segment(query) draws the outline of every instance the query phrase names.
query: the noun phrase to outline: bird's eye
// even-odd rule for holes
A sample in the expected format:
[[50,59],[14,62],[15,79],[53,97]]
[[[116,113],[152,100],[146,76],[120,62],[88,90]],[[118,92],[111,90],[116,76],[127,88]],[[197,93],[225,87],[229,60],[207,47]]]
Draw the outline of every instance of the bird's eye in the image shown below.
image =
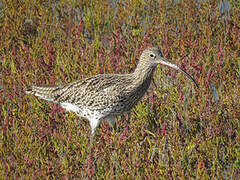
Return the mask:
[[151,59],[152,58],[155,58],[155,55],[154,54],[150,54]]

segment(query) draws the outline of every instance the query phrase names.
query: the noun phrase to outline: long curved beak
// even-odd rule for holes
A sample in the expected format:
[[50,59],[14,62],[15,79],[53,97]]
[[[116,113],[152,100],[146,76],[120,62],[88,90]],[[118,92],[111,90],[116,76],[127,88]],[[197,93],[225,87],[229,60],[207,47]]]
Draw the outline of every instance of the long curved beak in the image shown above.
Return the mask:
[[199,88],[199,86],[193,78],[193,77],[189,75],[186,71],[176,65],[169,62],[164,58],[162,58],[157,62],[160,64],[162,64],[170,67],[179,71],[183,73],[192,81],[193,81],[193,83],[197,86],[195,87]]

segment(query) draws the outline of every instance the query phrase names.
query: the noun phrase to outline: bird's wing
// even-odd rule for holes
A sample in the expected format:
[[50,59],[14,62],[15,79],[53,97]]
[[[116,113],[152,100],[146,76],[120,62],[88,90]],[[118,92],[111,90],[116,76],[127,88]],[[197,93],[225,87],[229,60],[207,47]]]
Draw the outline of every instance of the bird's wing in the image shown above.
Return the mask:
[[107,74],[103,75],[98,75],[83,79],[70,83],[65,85],[53,92],[54,100],[54,101],[59,102],[66,102],[74,104],[79,105],[83,104],[87,106],[91,106],[95,101],[95,104],[100,102],[101,101],[105,102],[104,98],[105,99],[109,96],[114,96],[114,93],[116,93],[121,90],[119,84],[121,84],[122,78],[125,78],[120,75],[116,74]]

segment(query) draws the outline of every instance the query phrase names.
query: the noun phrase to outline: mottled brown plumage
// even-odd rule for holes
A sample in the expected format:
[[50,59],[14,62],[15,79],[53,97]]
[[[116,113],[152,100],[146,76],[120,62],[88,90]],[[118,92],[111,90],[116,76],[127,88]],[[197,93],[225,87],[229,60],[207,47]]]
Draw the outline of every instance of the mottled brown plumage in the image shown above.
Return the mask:
[[180,68],[175,65],[168,62],[163,58],[161,51],[154,47],[155,48],[149,48],[143,51],[138,65],[134,72],[130,74],[102,74],[79,80],[68,84],[52,86],[31,86],[26,89],[26,93],[41,97],[43,99],[57,103],[67,110],[75,112],[79,116],[86,118],[90,121],[92,131],[92,135],[94,135],[95,131],[103,117],[110,125],[114,126],[115,122],[115,117],[131,110],[143,96],[149,87],[152,80],[155,69],[158,64],[164,64],[183,72],[198,86],[192,77]]

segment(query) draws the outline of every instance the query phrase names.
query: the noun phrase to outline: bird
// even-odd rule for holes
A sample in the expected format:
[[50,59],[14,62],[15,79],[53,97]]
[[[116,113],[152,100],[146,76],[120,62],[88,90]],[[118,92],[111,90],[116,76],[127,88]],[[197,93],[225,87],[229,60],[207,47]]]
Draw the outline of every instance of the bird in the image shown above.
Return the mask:
[[26,94],[30,94],[41,98],[42,99],[56,103],[68,111],[72,111],[78,116],[88,119],[91,127],[91,137],[94,137],[96,130],[103,119],[112,127],[115,127],[116,117],[130,111],[134,107],[137,105],[148,89],[153,79],[153,76],[157,66],[161,64],[165,65],[184,73],[196,86],[197,88],[199,87],[195,80],[184,70],[178,66],[169,62],[164,57],[161,50],[156,47],[151,47],[144,50],[141,55],[138,63],[135,69],[132,73],[124,74],[100,74],[74,81],[69,83],[57,85],[37,85],[27,86],[25,90]]

